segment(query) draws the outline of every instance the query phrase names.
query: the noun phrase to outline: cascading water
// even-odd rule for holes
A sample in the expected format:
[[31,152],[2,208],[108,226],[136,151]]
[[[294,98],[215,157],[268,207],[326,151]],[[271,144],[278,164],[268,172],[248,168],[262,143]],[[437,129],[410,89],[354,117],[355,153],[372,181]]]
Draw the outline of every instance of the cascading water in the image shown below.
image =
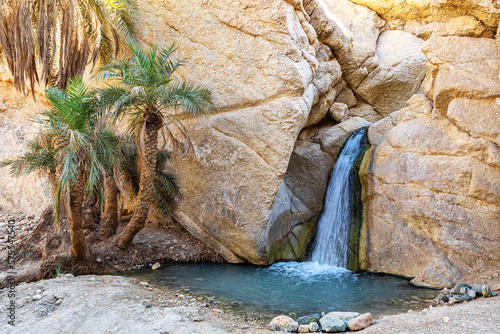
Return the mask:
[[352,171],[354,162],[362,151],[363,147],[362,142],[366,133],[367,129],[362,129],[355,131],[346,142],[331,173],[324,201],[323,210],[318,221],[318,227],[312,250],[311,261],[321,264],[344,268],[348,268],[349,254],[349,237],[352,218],[352,207],[356,199],[352,197],[351,190],[353,187],[353,182],[359,182]]

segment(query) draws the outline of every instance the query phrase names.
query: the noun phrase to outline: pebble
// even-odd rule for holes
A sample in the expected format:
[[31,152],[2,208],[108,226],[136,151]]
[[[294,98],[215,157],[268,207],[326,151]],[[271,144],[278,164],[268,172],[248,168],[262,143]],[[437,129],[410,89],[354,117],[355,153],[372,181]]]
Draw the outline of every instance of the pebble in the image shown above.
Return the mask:
[[204,318],[200,317],[196,317],[192,319],[194,322],[200,322],[204,321]]
[[153,269],[151,270],[156,270],[160,268],[161,268],[161,266],[159,262],[155,262],[157,263],[153,264],[151,268]]
[[96,262],[101,263],[102,261],[102,259],[101,258],[97,258],[96,261]]
[[43,298],[42,297],[40,294],[37,294],[33,296],[33,301],[37,301]]
[[451,320],[450,319],[449,317],[443,317],[443,322],[447,323]]

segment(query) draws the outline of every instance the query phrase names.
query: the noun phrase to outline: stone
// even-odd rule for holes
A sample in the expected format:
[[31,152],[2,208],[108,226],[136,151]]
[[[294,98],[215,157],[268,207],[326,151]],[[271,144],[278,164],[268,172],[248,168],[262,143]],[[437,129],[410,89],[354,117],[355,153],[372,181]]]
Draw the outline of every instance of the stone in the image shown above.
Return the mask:
[[345,104],[336,102],[332,104],[333,105],[329,108],[329,112],[331,116],[335,121],[340,122],[344,121],[347,118],[348,114],[348,106]]
[[101,263],[102,261],[102,259],[98,258],[96,258],[96,262]]
[[492,292],[491,288],[487,285],[483,285],[482,288],[482,293],[483,297],[488,298],[486,297],[490,297],[492,296]]
[[330,312],[326,315],[328,315],[331,317],[335,317],[343,320],[348,321],[355,318],[359,316],[361,316],[361,314],[357,312]]
[[496,3],[492,1],[472,0],[443,0],[439,1],[427,0],[412,1],[400,0],[352,0],[354,3],[368,7],[380,14],[384,18],[390,20],[403,19],[401,20],[423,19],[439,21],[451,17],[457,17],[465,15],[470,15],[476,18],[490,27],[496,27],[500,18],[500,9]]
[[156,270],[160,268],[161,268],[161,264],[158,262],[157,262],[153,264],[151,268],[153,269],[151,270]]
[[467,289],[467,293],[470,298],[472,299],[476,298],[476,291],[469,289]]
[[425,88],[428,97],[422,95],[398,113],[396,126],[388,133],[386,140],[374,148],[365,158],[362,180],[366,193],[368,214],[366,228],[370,232],[362,242],[366,245],[366,266],[368,270],[395,273],[413,277],[413,284],[450,288],[472,273],[499,267],[500,260],[496,254],[500,254],[500,231],[492,227],[491,222],[500,221],[500,152],[498,148],[497,122],[500,109],[494,104],[499,93],[498,72],[498,50],[494,40],[486,38],[454,37],[432,37],[423,44],[422,49],[428,60]]
[[37,301],[43,298],[42,297],[40,294],[37,294],[33,296],[33,301]]
[[368,140],[371,145],[378,145],[385,141],[390,131],[395,127],[397,123],[397,118],[400,111],[397,111],[392,113],[388,116],[380,120],[369,127],[368,132]]
[[421,49],[423,41],[409,33],[402,31],[394,31],[390,30],[381,34],[378,41],[376,54],[378,58],[378,65],[363,81],[355,90],[355,93],[374,108],[378,113],[384,117],[402,108],[406,105],[406,101],[413,95],[418,93],[426,73],[426,64],[427,60]]
[[373,320],[373,316],[369,313],[365,313],[348,321],[347,325],[348,329],[348,330],[353,331],[361,330],[371,325]]
[[280,316],[278,316],[272,319],[269,325],[269,329],[276,331],[282,331],[295,332],[299,329],[299,324],[289,317],[284,315]]
[[311,332],[310,327],[309,325],[299,325],[298,330],[299,333],[307,333]]
[[450,319],[449,317],[443,317],[442,320],[443,318],[443,322],[447,323],[451,320]]
[[342,103],[346,104],[348,108],[352,108],[356,106],[359,102],[353,92],[351,88],[344,88],[338,95],[335,100],[335,102]]
[[339,332],[345,332],[347,328],[346,322],[343,320],[337,317],[331,316],[327,314],[320,319],[320,323],[323,331],[328,332],[338,333]]
[[466,289],[470,289],[473,288],[469,285],[465,283],[461,282],[462,283],[459,283],[454,287],[453,292],[455,294],[462,294],[462,295],[466,293]]
[[359,117],[364,119],[372,123],[374,123],[384,118],[384,116],[383,116],[376,111],[371,105],[363,102],[360,103],[359,103],[354,107],[350,109],[349,110],[349,116],[354,117]]
[[297,323],[301,325],[309,325],[309,324],[314,322],[319,324],[319,319],[321,318],[321,314],[319,313],[315,313],[309,315],[303,316],[297,319]]
[[313,322],[309,324],[310,330],[311,332],[315,332],[319,331],[320,326],[319,325],[317,322]]

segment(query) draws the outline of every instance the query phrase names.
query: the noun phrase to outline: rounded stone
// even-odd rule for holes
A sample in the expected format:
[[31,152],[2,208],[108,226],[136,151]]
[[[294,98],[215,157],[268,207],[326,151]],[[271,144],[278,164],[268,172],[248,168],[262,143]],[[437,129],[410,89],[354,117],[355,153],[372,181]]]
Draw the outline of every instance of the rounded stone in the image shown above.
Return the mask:
[[276,331],[282,331],[295,332],[298,330],[299,324],[290,317],[283,315],[276,317],[272,319],[269,325],[269,329]]

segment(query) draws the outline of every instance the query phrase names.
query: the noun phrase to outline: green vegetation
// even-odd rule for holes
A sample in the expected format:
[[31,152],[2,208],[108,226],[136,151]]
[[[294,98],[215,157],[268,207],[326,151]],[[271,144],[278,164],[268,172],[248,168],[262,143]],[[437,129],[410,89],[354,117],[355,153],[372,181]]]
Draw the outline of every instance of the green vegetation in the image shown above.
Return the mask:
[[154,183],[158,149],[158,137],[160,130],[165,137],[167,144],[176,152],[187,151],[191,145],[188,133],[180,121],[176,118],[177,114],[184,111],[196,117],[215,110],[209,91],[196,85],[177,80],[173,76],[176,70],[186,62],[173,56],[175,49],[173,45],[160,51],[156,45],[146,52],[140,49],[137,45],[129,43],[133,56],[124,60],[120,60],[100,66],[97,78],[105,83],[105,87],[98,89],[99,105],[104,115],[110,115],[114,121],[125,116],[129,126],[129,130],[134,136],[138,148],[137,153],[139,164],[140,178],[136,209],[131,220],[120,236],[117,244],[119,248],[124,249],[128,248],[136,234],[143,228],[151,205],[154,201],[155,189]]
[[[97,240],[105,240],[115,235],[119,222],[118,196],[125,183],[137,196],[137,205],[131,220],[118,239],[118,246],[123,249],[128,247],[137,233],[144,227],[151,204],[165,217],[170,217],[180,193],[174,176],[165,171],[172,152],[159,147],[158,137],[161,132],[166,139],[164,144],[176,152],[187,152],[191,146],[188,133],[176,116],[184,112],[196,116],[215,111],[209,91],[195,85],[176,80],[172,75],[186,61],[173,57],[174,46],[159,50],[155,45],[147,53],[131,43],[132,57],[102,65],[99,69],[98,79],[105,81],[103,88],[92,90],[78,77],[69,81],[65,89],[55,88],[46,88],[46,97],[51,106],[49,110],[43,111],[35,121],[41,124],[40,132],[34,139],[27,142],[25,153],[15,158],[0,162],[0,167],[9,166],[12,175],[19,176],[35,172],[45,173],[50,181],[54,206],[54,220],[58,224],[62,217],[67,217],[70,228],[72,252],[77,259],[85,259],[88,252],[84,226],[90,226],[93,222],[86,222],[83,212],[85,206],[99,204],[101,211]],[[128,124],[131,135],[118,136],[112,127],[122,116]]]
[[8,0],[0,0],[0,57],[5,60],[12,75],[14,86],[26,95],[28,80],[33,96],[35,84],[41,82],[46,85],[64,88],[71,77],[82,75],[89,63],[96,65],[98,61],[106,63],[112,60],[113,55],[118,53],[120,40],[135,38],[135,30],[132,19],[137,11],[136,0],[34,0],[30,1]]

